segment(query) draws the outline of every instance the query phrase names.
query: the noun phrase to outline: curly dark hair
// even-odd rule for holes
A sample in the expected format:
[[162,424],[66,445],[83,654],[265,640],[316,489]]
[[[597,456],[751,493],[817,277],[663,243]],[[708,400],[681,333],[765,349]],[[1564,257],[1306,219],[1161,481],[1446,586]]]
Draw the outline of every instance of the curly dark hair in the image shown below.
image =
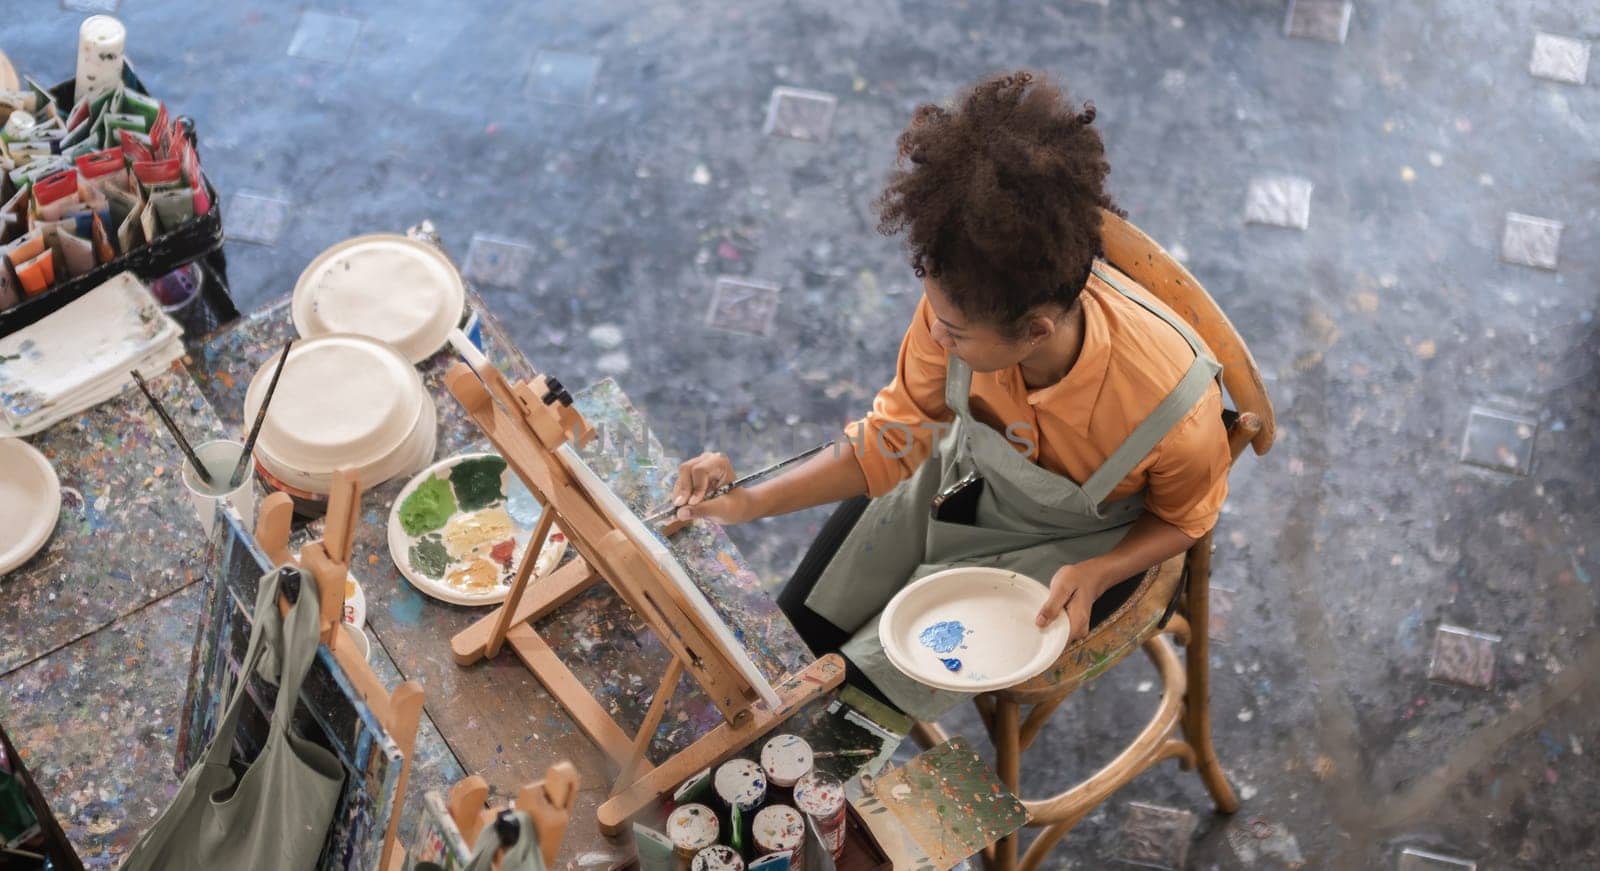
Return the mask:
[[918,276],[932,275],[963,314],[991,325],[1008,338],[1017,338],[1026,316],[1040,305],[1055,303],[1069,309],[1087,281],[1093,259],[1102,254],[1099,208],[1118,211],[1103,187],[1109,169],[1101,136],[1091,125],[1097,112],[1091,102],[1075,109],[1059,86],[1040,74],[1020,71],[983,80],[957,98],[953,111],[931,103],[919,106],[898,140],[897,168],[877,201],[880,233],[891,236],[907,230],[911,265]]

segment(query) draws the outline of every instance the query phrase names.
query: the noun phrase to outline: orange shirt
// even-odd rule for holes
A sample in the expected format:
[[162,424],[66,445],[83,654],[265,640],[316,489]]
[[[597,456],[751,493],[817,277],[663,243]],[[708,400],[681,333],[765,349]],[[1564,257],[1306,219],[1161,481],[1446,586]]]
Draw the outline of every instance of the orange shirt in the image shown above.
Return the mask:
[[[1056,384],[1029,391],[1018,368],[972,375],[970,404],[974,417],[1004,433],[1010,428],[1035,463],[1082,484],[1176,385],[1194,360],[1193,352],[1178,331],[1093,275],[1080,296],[1084,310],[1084,344],[1071,370]],[[943,430],[924,423],[954,419],[944,400],[948,353],[930,334],[935,315],[924,297],[903,340],[895,379],[877,395],[870,414],[847,429],[872,496],[882,496],[913,472],[931,454],[931,439]],[[1222,420],[1220,390],[1213,381],[1203,398],[1109,495],[1114,501],[1144,490],[1147,510],[1196,539],[1213,527],[1225,497],[1230,456]],[[1138,293],[1138,284],[1117,272],[1116,277]]]

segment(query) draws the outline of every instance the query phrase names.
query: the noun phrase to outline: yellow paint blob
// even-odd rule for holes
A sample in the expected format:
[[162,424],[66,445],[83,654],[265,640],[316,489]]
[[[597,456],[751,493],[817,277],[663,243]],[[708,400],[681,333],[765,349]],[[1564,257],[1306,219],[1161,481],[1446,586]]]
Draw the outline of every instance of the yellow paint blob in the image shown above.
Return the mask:
[[442,532],[443,541],[452,559],[462,559],[482,552],[486,553],[493,545],[512,537],[516,531],[515,523],[502,505],[469,514],[458,515],[449,521]]
[[453,569],[447,574],[446,583],[453,588],[464,592],[475,593],[489,590],[499,585],[500,575],[499,567],[489,559],[477,559]]

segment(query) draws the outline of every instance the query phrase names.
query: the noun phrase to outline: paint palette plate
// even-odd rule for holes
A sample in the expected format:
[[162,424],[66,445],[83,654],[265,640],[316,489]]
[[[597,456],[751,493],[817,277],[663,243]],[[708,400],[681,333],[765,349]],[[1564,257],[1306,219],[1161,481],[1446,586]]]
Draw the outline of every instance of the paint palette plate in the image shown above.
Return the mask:
[[[542,509],[538,502],[499,456],[491,453],[472,453],[445,459],[418,474],[402,489],[391,510],[388,526],[388,544],[397,568],[419,590],[435,598],[458,605],[489,605],[504,601]],[[540,576],[553,569],[565,552],[567,541],[554,526],[534,571]]]
[[29,560],[48,541],[56,526],[61,503],[58,477],[49,461],[39,451],[20,439],[0,437],[0,577]]
[[908,585],[889,602],[879,620],[879,638],[888,660],[903,674],[929,687],[962,692],[983,692],[1006,688],[1028,680],[1046,669],[1063,653],[1069,639],[1070,629],[1067,619],[1059,618],[1042,630],[1033,621],[1048,597],[1048,588],[1032,578],[1002,569],[970,567],[939,571]]

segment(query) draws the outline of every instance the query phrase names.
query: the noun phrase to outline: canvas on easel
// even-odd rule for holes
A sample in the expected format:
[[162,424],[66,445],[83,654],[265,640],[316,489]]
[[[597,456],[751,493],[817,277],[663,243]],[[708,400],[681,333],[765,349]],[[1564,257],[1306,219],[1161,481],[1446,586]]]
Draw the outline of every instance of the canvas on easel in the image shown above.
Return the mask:
[[[823,656],[773,687],[665,544],[587,465],[574,449],[593,433],[560,383],[543,376],[513,385],[474,348],[458,340],[455,345],[468,362],[455,366],[445,379],[449,389],[544,508],[506,600],[496,611],[456,635],[450,644],[457,662],[464,666],[495,655],[506,643],[590,737],[620,768],[613,792],[596,814],[602,832],[619,833],[631,818],[696,771],[723,760],[777,726],[805,703],[841,683],[845,669],[838,655]],[[638,732],[625,732],[533,628],[537,621],[603,578],[672,653]],[[683,674],[694,679],[723,716],[723,723],[657,765],[645,753]],[[534,558],[553,524],[559,524],[578,557],[529,586]]]

